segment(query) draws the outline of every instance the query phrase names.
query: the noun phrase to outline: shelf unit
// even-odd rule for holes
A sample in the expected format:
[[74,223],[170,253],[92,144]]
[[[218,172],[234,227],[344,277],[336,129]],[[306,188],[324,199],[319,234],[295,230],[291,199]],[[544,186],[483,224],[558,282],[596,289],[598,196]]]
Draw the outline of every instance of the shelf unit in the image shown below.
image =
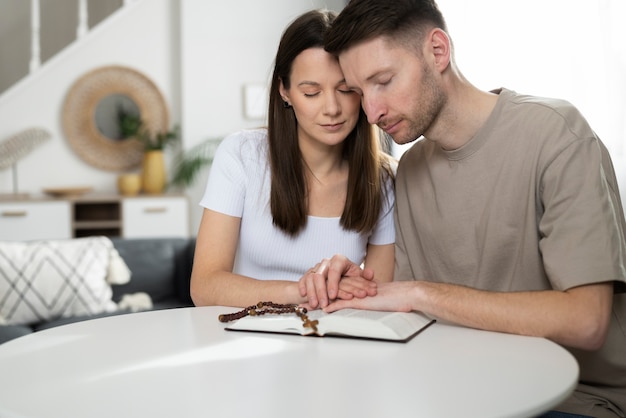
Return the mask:
[[130,197],[113,194],[91,194],[53,198],[42,197],[18,199],[10,201],[0,201],[0,241],[47,239],[63,239],[102,235],[110,237],[139,238],[164,237],[189,237],[189,210],[187,197],[181,194],[141,195]]
[[74,200],[72,207],[72,228],[74,237],[81,237],[97,235],[103,235],[113,237],[118,237],[123,235],[123,227],[121,206],[123,202],[118,197],[111,200],[104,199],[92,200]]

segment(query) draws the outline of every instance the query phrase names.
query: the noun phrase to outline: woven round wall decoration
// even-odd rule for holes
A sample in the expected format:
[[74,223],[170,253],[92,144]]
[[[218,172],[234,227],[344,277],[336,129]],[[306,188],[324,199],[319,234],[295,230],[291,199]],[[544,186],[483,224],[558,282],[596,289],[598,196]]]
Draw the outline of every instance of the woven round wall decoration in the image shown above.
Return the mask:
[[165,101],[158,87],[146,76],[131,68],[120,66],[107,66],[95,69],[83,75],[72,85],[65,99],[62,116],[64,132],[71,147],[87,163],[98,168],[111,171],[127,171],[140,166],[144,150],[141,142],[132,138],[108,138],[96,124],[96,110],[101,102],[115,95],[133,102],[138,110],[144,127],[152,132],[167,132],[169,115]]

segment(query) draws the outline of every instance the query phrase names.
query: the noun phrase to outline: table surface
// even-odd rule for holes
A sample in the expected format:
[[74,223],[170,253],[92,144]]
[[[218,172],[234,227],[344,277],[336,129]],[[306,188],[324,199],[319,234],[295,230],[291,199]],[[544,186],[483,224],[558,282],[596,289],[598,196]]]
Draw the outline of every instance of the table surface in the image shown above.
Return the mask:
[[489,332],[436,323],[407,343],[326,337],[317,337],[226,331],[216,316],[236,310],[228,307],[202,307],[145,312],[97,319],[44,330],[0,345],[0,417],[168,417],[377,417],[529,417],[547,410],[558,404],[574,390],[578,376],[578,366],[572,355],[561,347],[545,339]]

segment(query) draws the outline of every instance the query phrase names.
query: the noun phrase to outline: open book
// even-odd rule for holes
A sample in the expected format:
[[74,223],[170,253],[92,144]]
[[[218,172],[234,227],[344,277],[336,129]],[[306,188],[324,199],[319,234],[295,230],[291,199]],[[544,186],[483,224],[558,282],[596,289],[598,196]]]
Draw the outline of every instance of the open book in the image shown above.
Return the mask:
[[317,331],[309,327],[304,327],[302,319],[294,314],[270,314],[259,316],[246,316],[226,326],[226,330],[268,332],[307,335],[348,337],[374,339],[405,342],[436,321],[419,312],[385,312],[350,309],[344,309],[328,314],[319,309],[307,312],[308,320],[317,321],[316,327]]

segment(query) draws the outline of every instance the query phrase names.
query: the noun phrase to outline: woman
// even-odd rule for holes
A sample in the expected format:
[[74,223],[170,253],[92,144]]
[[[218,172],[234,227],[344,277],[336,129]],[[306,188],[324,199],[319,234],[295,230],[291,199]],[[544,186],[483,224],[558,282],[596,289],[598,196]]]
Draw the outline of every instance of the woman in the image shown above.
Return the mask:
[[284,32],[277,52],[271,85],[267,129],[241,131],[225,138],[218,148],[201,205],[205,207],[198,233],[191,283],[191,294],[195,305],[249,306],[260,301],[305,304],[312,308],[327,306],[329,298],[323,276],[310,267],[338,253],[374,271],[374,281],[348,277],[341,280],[339,293],[330,297],[350,298],[375,294],[375,282],[391,281],[394,267],[393,184],[390,158],[381,151],[378,139],[360,107],[360,97],[347,88],[336,58],[323,50],[323,38],[336,14],[328,11],[311,11],[299,17]]

